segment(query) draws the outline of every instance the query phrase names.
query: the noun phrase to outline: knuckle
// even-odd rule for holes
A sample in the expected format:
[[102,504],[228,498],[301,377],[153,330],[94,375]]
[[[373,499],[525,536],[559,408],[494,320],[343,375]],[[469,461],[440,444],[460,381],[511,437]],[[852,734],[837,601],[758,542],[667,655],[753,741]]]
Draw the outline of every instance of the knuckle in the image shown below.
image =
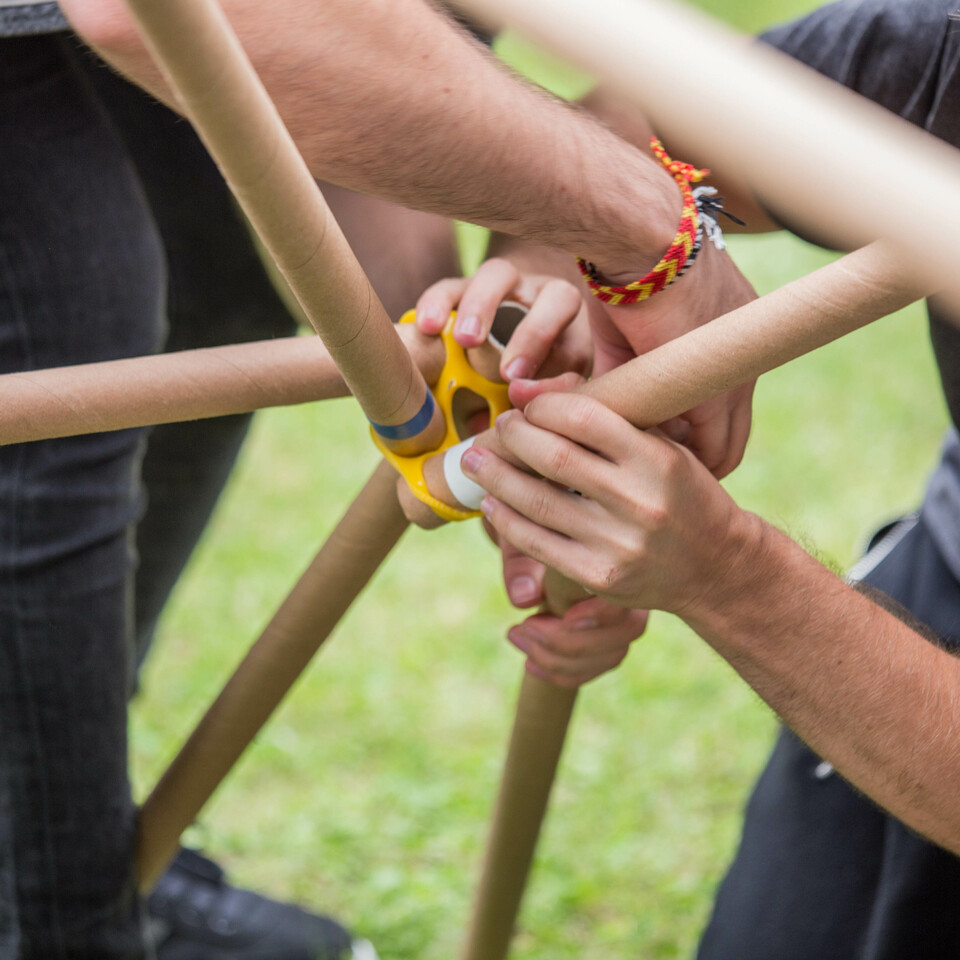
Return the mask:
[[619,563],[600,562],[591,567],[584,579],[585,586],[592,592],[599,594],[605,594],[615,589],[620,579],[622,571]]
[[571,457],[571,452],[569,447],[565,444],[559,444],[552,451],[550,457],[549,464],[552,479],[558,479],[564,476],[569,468]]
[[541,524],[550,516],[550,494],[552,492],[545,482],[539,482],[531,497],[530,506],[530,517]]
[[[647,530],[653,533],[663,532],[670,525],[671,514],[666,504],[661,499],[654,499],[645,504],[644,511],[644,522]],[[644,552],[646,548],[646,537],[641,535],[635,547],[638,553]]]
[[585,397],[573,397],[566,417],[567,421],[577,432],[589,434],[596,426],[597,416],[596,407]]

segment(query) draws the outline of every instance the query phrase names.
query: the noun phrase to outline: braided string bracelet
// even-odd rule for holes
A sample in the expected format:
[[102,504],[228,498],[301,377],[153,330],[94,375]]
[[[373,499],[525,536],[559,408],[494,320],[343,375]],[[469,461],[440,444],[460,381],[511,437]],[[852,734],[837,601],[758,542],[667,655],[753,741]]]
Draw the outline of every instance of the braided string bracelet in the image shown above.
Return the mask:
[[592,294],[602,301],[614,305],[630,305],[647,299],[677,280],[692,266],[702,246],[704,232],[717,249],[723,250],[725,245],[717,217],[721,212],[740,224],[744,222],[723,210],[722,201],[715,188],[706,186],[693,188],[691,184],[698,183],[709,174],[709,170],[696,168],[691,164],[672,160],[657,137],[651,137],[651,149],[663,167],[669,172],[680,188],[683,198],[679,228],[666,253],[647,275],[637,280],[621,286],[607,284],[592,263],[577,258],[578,266]]

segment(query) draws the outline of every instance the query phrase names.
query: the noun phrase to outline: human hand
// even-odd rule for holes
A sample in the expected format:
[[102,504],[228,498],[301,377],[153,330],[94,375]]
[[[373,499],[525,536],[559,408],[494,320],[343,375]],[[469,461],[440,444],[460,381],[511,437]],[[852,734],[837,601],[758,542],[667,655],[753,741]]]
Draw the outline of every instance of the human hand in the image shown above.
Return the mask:
[[573,606],[561,617],[539,613],[510,628],[507,635],[510,642],[528,657],[524,666],[528,672],[561,687],[576,688],[619,666],[627,655],[631,643],[643,633],[649,616],[646,611],[622,607],[600,597],[592,597]]
[[570,370],[583,374],[590,370],[593,353],[585,302],[576,286],[558,277],[521,273],[509,260],[494,258],[486,261],[472,278],[450,278],[435,283],[422,294],[416,306],[416,324],[421,333],[439,335],[453,309],[458,313],[453,333],[457,342],[467,349],[487,342],[499,304],[506,300],[513,300],[528,308],[528,312],[511,336],[503,351],[499,372],[505,381],[551,375]]
[[514,410],[497,419],[497,436],[508,453],[546,479],[538,479],[508,464],[488,450],[473,446],[463,457],[464,472],[490,492],[482,509],[501,540],[616,604],[634,608],[667,610],[682,615],[696,606],[721,602],[724,592],[734,588],[738,554],[755,535],[755,518],[741,510],[692,453],[662,436],[638,430],[598,402],[580,394],[546,393],[530,402],[524,414]]
[[[643,633],[648,617],[646,611],[628,609],[599,597],[590,597],[571,606],[562,617],[540,611],[511,628],[507,635],[510,642],[527,656],[526,671],[562,687],[575,688],[618,666],[627,655],[631,643]],[[511,544],[501,539],[504,579],[510,601],[519,608],[538,606],[544,601],[544,566],[522,553]],[[499,539],[494,530],[487,528],[496,543]]]
[[[589,310],[595,345],[594,377],[601,374],[756,298],[756,293],[727,254],[705,241],[697,260],[684,276],[647,300],[630,306],[611,306],[593,298]],[[749,436],[754,383],[750,382],[660,425],[664,433],[693,452],[718,479],[724,477],[740,463]],[[608,276],[609,281],[620,283],[635,279],[637,273],[628,274]]]

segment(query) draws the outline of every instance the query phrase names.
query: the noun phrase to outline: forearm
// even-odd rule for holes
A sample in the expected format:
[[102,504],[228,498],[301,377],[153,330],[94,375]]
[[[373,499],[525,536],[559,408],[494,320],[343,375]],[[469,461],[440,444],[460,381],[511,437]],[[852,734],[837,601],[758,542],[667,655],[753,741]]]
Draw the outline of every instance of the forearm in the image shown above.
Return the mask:
[[[745,222],[741,224],[729,219],[724,219],[723,228],[725,233],[760,233],[781,229],[781,225],[775,222],[756,198],[745,179],[729,168],[717,167],[713,158],[694,152],[683,138],[669,132],[663,137],[673,156],[696,161],[697,165],[710,168],[710,182],[724,199],[724,207]],[[635,145],[646,146],[655,128],[634,103],[607,87],[601,85],[581,100],[581,105],[603,122],[620,137]]]
[[[650,268],[671,240],[679,214],[680,196],[669,177],[648,158],[578,111],[511,76],[481,47],[422,0],[336,0],[319,5],[309,0],[284,0],[266,7],[258,0],[226,0],[224,8],[316,177],[401,203],[478,223],[588,257],[612,273]],[[162,83],[119,0],[64,0],[62,7],[79,32],[109,61],[136,81],[162,95]]]
[[732,574],[707,606],[699,602],[680,615],[723,656],[802,739],[833,764],[853,784],[907,824],[956,853],[960,852],[960,811],[955,800],[960,793],[960,662],[834,576],[783,534],[755,518],[750,518],[751,531],[730,567]]

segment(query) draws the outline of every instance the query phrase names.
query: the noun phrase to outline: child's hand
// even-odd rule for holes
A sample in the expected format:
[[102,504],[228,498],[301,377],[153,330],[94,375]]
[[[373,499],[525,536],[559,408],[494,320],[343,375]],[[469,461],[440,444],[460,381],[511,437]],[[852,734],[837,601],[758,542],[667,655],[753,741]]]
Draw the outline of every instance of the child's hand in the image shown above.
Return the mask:
[[485,342],[490,332],[497,309],[503,300],[513,300],[528,308],[529,312],[517,328],[504,350],[500,371],[505,381],[572,371],[582,374],[589,372],[592,361],[592,343],[584,302],[578,289],[567,281],[551,276],[521,274],[508,260],[495,258],[485,262],[472,278],[455,278],[439,281],[424,292],[416,306],[417,325],[421,332],[436,335],[441,331],[452,311],[458,311],[453,337],[464,347],[475,347]]

